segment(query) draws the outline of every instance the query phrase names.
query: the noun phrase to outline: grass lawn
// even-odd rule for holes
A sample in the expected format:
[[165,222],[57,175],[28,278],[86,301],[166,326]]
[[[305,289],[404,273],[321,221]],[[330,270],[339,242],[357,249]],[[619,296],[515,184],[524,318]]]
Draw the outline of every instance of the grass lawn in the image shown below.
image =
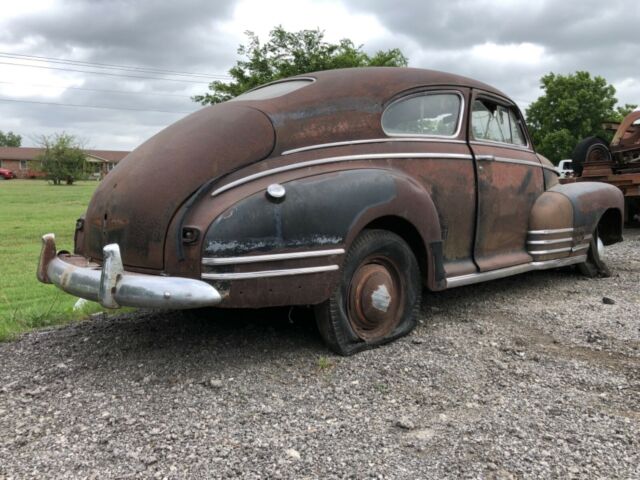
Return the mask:
[[35,275],[41,244],[41,235],[51,232],[56,234],[57,249],[73,250],[73,234],[76,220],[85,210],[98,182],[81,182],[72,186],[53,186],[42,180],[11,180],[0,182],[0,340],[11,338],[16,334],[31,328],[61,323],[70,319],[83,317],[102,308],[98,304],[90,303],[81,311],[73,311],[77,299],[61,291],[52,285],[45,285],[38,282]]

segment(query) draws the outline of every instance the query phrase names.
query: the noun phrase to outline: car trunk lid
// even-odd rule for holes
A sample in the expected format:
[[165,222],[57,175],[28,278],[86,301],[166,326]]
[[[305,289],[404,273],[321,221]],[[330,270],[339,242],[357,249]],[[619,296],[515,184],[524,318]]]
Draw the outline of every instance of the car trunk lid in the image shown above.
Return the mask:
[[263,159],[269,155],[275,143],[274,130],[267,116],[255,109],[239,105],[221,104],[199,110],[163,130],[125,157],[101,183],[94,194],[86,213],[83,252],[85,256],[100,260],[104,244],[119,243],[124,265],[159,270],[163,269],[165,239],[170,221],[181,204],[201,185],[211,178]]

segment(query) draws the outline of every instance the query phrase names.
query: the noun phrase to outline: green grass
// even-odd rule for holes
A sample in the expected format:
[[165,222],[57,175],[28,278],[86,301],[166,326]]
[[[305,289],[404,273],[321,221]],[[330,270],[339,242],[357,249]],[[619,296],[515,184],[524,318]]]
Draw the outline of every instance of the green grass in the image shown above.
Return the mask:
[[318,369],[322,371],[328,371],[332,369],[335,365],[335,363],[330,359],[327,357],[323,356],[318,359],[317,366],[318,364]]
[[41,244],[41,235],[51,232],[56,234],[57,249],[72,250],[75,221],[85,210],[98,182],[81,182],[72,186],[53,186],[41,180],[11,180],[0,182],[0,340],[5,340],[32,328],[52,325],[84,317],[93,312],[100,311],[102,307],[90,301],[80,312],[72,310],[77,299],[61,291],[52,285],[45,285],[38,282],[35,275]]

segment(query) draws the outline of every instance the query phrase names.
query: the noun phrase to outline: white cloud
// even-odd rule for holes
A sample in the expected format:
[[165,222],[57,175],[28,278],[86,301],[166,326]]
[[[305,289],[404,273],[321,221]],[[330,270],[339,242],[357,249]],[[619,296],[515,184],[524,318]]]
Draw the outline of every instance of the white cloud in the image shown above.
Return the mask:
[[266,2],[262,0],[240,0],[235,7],[231,19],[221,25],[221,31],[235,37],[236,43],[244,43],[246,39],[243,34],[247,30],[255,32],[261,39],[266,39],[270,30],[281,24],[285,30],[294,31],[319,28],[325,31],[325,40],[335,42],[343,38],[349,38],[356,44],[366,44],[372,39],[390,34],[374,14],[366,13],[355,13],[348,10],[346,6],[338,1],[324,0],[277,0]]
[[537,65],[543,62],[546,49],[542,46],[527,42],[516,44],[504,44],[500,45],[492,42],[487,42],[479,45],[474,45],[471,49],[471,55],[475,57],[480,61],[502,64],[513,65],[523,64],[526,65]]

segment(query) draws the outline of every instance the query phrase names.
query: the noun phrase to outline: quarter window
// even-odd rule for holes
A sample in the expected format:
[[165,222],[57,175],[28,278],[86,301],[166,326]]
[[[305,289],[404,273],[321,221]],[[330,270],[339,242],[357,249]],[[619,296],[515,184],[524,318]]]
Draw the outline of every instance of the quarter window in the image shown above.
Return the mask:
[[457,132],[461,115],[461,96],[455,93],[428,93],[399,100],[390,105],[382,115],[382,127],[387,135],[417,135],[440,136],[455,136]]
[[527,142],[517,113],[512,109],[488,100],[479,99],[474,101],[471,120],[473,135],[475,139],[525,146]]

